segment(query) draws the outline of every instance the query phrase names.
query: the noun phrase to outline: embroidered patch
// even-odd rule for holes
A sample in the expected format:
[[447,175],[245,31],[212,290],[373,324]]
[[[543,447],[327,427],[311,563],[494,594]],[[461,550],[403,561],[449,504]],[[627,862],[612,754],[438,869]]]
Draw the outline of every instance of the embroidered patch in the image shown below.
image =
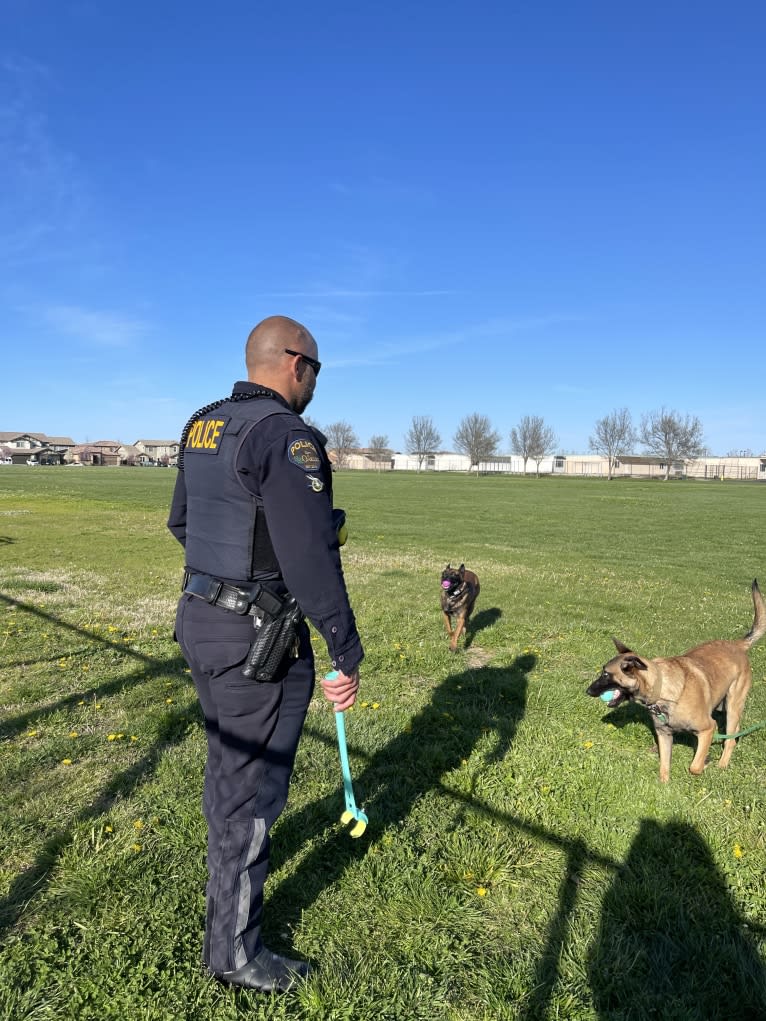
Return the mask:
[[185,451],[192,451],[196,453],[215,454],[219,452],[222,435],[231,419],[229,415],[219,417],[214,413],[206,417],[198,419],[193,423],[186,440]]
[[318,452],[313,442],[308,439],[298,439],[291,443],[288,452],[288,457],[289,461],[306,472],[315,472],[321,467],[321,460]]
[[315,492],[321,492],[324,488],[324,483],[321,479],[317,477],[312,475],[308,475],[308,482],[311,489]]

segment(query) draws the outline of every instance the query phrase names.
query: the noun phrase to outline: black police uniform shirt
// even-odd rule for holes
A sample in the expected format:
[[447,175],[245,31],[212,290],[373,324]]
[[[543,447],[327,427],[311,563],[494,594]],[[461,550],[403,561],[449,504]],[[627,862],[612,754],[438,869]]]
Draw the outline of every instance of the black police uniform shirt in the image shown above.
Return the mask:
[[[168,523],[169,530],[187,550],[187,567],[232,582],[280,576],[304,613],[325,639],[333,666],[347,674],[358,668],[364,654],[345,586],[337,536],[332,517],[332,471],[323,443],[278,393],[245,381],[234,385],[233,394],[269,394],[245,401],[227,402],[197,420],[189,432],[183,452],[184,469],[178,472]],[[244,524],[252,534],[257,516],[264,515],[276,563],[261,565],[254,563],[247,577],[232,577],[210,564],[191,563],[186,541],[195,530],[194,517],[207,502],[214,506],[216,497],[221,518],[231,513],[245,517]],[[231,456],[233,438],[226,431],[242,428],[243,407],[254,406],[256,415],[263,400],[273,412],[248,429]],[[247,500],[220,502],[233,485],[246,494]],[[223,541],[230,529],[223,528],[217,534]],[[216,493],[210,501],[211,487]]]

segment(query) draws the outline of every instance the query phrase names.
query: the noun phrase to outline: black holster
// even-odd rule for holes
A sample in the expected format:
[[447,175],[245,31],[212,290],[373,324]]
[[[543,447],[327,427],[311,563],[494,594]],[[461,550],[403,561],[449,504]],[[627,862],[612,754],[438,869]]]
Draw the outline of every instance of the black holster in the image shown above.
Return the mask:
[[288,652],[297,648],[298,628],[303,618],[303,614],[293,596],[287,595],[284,599],[280,610],[275,615],[259,609],[254,615],[254,625],[256,634],[242,670],[243,676],[260,681],[272,681],[281,661]]

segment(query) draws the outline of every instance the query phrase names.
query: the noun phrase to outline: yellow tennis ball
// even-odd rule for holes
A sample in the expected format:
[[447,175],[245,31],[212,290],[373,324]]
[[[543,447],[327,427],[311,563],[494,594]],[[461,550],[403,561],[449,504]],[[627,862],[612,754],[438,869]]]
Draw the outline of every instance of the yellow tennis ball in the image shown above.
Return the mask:
[[338,537],[339,546],[342,546],[346,543],[348,535],[348,530],[345,522],[340,528],[337,533]]

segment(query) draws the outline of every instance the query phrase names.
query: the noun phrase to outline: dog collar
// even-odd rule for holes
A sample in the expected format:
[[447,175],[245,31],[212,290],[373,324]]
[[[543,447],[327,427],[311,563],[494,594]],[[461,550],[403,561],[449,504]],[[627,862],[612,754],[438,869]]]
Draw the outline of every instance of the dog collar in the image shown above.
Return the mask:
[[665,725],[669,723],[669,707],[658,703],[653,703],[653,704],[645,706],[651,714],[655,716],[659,723]]

